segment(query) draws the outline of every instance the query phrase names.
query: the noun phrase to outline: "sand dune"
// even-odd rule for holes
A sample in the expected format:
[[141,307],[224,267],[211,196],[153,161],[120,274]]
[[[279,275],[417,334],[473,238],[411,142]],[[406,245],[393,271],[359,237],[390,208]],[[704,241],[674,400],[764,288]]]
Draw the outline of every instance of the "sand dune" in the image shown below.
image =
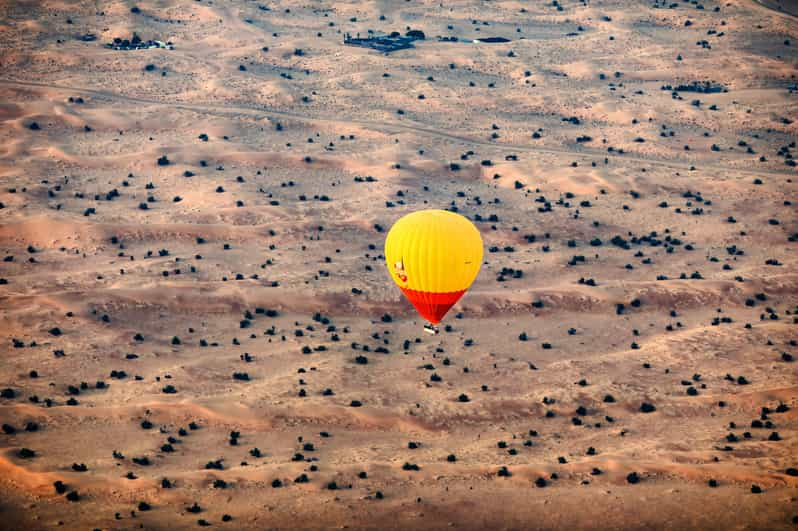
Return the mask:
[[[797,521],[798,293],[795,142],[798,135],[798,20],[789,2],[441,2],[69,2],[0,2],[0,425],[0,529],[192,529],[203,526],[238,529],[792,529]],[[423,334],[423,320],[386,275],[383,255],[386,232],[401,215],[427,208],[451,209],[474,221],[484,241],[484,263],[473,287],[449,312],[437,337]],[[427,38],[392,54],[342,44],[343,34],[422,30]],[[113,50],[105,44],[134,36],[171,43],[174,49]],[[499,36],[508,42],[473,42]]]

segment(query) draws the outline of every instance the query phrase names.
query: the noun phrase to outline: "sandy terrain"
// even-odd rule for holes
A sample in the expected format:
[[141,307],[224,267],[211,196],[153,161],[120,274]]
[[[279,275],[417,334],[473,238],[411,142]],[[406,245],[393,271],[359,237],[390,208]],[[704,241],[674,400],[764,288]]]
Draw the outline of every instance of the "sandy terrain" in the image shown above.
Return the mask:
[[[798,131],[798,20],[789,14],[793,2],[476,1],[276,2],[238,0],[87,2],[2,0],[0,4],[0,385],[0,529],[189,529],[207,524],[222,529],[795,529],[798,518],[798,276],[798,172],[793,162]],[[422,208],[451,208],[475,221],[485,243],[485,263],[471,291],[449,312],[439,336],[423,335],[422,321],[390,280],[382,256],[385,234],[398,217]],[[427,39],[390,55],[342,44],[343,34],[370,31],[423,30]],[[133,36],[171,42],[175,49],[113,50],[105,44]],[[683,91],[693,82],[710,82],[716,93]],[[504,44],[467,42],[490,36],[511,39]]]

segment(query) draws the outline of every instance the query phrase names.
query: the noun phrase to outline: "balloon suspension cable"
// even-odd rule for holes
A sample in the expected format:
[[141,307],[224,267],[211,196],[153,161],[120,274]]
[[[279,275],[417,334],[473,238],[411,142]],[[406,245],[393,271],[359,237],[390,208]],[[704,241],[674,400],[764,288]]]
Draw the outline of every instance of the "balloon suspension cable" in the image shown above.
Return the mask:
[[437,335],[439,332],[439,328],[431,323],[426,323],[423,328],[425,332],[430,334],[433,335]]

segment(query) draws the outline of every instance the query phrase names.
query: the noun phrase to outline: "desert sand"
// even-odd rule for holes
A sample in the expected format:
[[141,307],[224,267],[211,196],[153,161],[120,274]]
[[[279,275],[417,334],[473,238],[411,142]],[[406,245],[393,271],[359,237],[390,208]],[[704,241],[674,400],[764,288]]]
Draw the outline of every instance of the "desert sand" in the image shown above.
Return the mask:
[[[321,529],[794,529],[798,516],[798,238],[796,148],[798,133],[798,21],[792,1],[494,1],[259,2],[244,0],[0,1],[0,255],[0,529]],[[476,222],[485,244],[485,261],[473,287],[448,314],[437,337],[423,334],[423,321],[390,280],[382,255],[386,232],[401,215],[424,208],[452,209]],[[427,38],[390,54],[343,44],[344,33],[366,37],[369,32],[422,30]],[[129,51],[106,46],[135,36],[164,46]],[[472,42],[502,36],[508,43]]]

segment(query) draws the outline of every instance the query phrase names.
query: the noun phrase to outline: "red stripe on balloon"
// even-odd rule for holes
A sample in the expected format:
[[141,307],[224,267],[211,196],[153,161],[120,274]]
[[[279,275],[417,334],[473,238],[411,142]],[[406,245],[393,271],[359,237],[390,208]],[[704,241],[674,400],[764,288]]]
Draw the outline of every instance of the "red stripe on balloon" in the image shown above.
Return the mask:
[[407,298],[417,310],[419,314],[433,324],[438,324],[451,307],[460,299],[466,290],[438,293],[432,292],[418,291],[406,288],[401,288]]

